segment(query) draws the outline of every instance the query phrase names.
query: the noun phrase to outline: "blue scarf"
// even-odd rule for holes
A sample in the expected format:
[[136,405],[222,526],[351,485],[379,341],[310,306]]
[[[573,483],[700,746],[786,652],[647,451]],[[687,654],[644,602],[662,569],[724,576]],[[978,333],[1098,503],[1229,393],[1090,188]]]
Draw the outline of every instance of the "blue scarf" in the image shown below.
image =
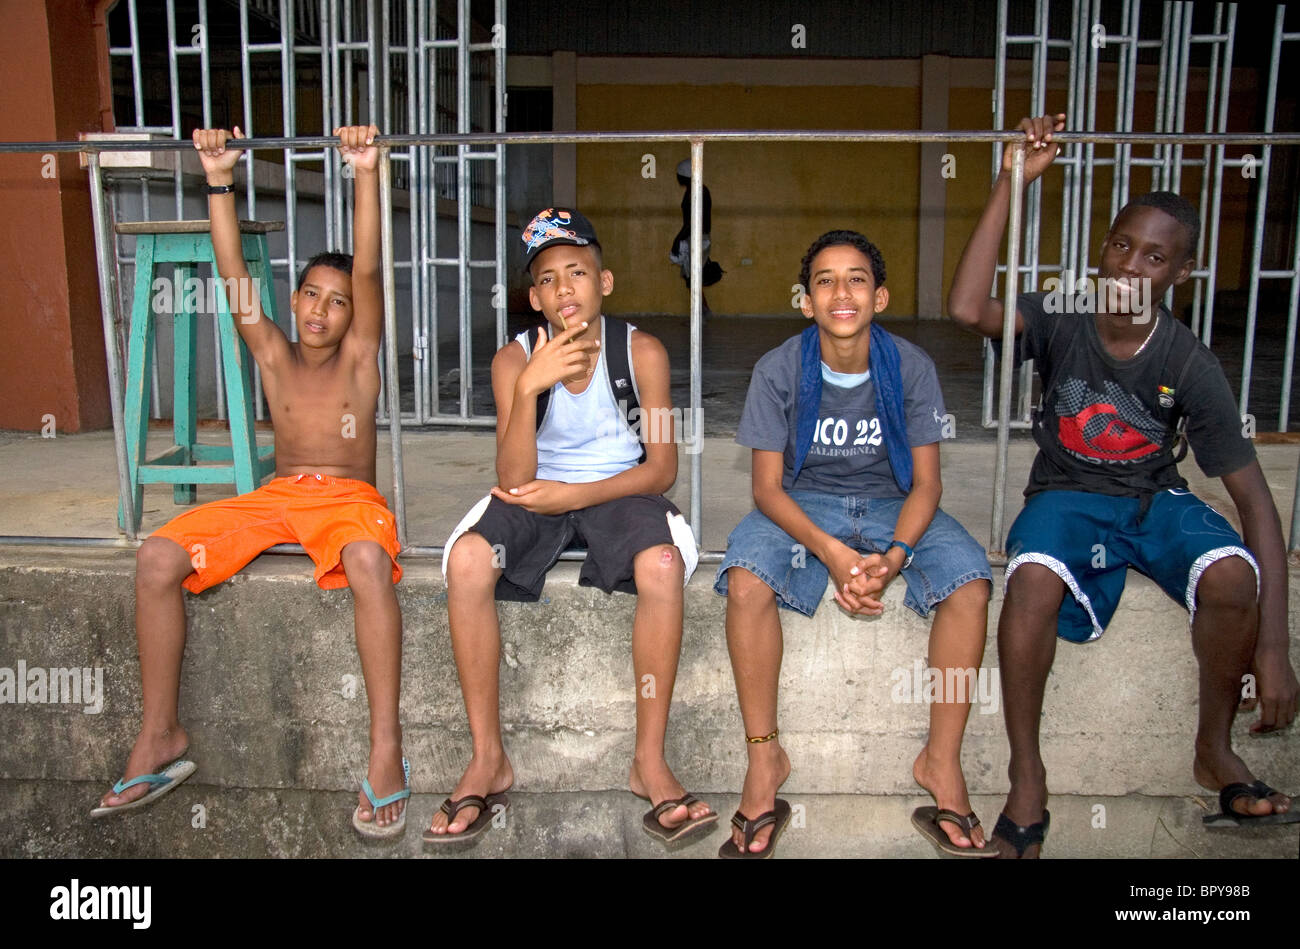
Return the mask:
[[[913,474],[911,449],[907,436],[904,409],[904,397],[898,348],[890,334],[874,322],[870,326],[870,347],[869,368],[874,387],[876,411],[881,424],[889,461],[895,481],[904,493],[910,493]],[[796,449],[793,479],[797,479],[811,447],[817,425],[822,388],[821,351],[818,326],[813,325],[804,330],[801,336],[801,374],[797,406]]]

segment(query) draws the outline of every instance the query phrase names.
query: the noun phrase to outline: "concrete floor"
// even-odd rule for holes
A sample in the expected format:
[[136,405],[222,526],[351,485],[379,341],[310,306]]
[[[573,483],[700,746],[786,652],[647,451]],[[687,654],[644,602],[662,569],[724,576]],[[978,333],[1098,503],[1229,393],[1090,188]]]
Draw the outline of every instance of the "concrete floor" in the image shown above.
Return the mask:
[[[201,784],[197,777],[151,808],[96,821],[70,818],[93,807],[103,789],[85,782],[0,780],[0,856],[38,858],[164,857],[239,858],[409,857],[458,858],[714,858],[726,837],[727,820],[739,802],[738,794],[704,796],[722,817],[709,833],[667,848],[641,830],[641,817],[648,805],[626,792],[513,793],[500,822],[476,841],[426,847],[419,838],[442,799],[437,795],[412,795],[406,833],[395,843],[362,841],[349,824],[356,794],[288,789],[230,789]],[[1294,859],[1300,825],[1221,830],[1201,825],[1210,797],[1060,796],[1050,799],[1051,823],[1043,858],[1255,858]],[[777,857],[946,859],[911,827],[909,816],[915,807],[932,803],[925,795],[785,795],[795,815],[778,843]],[[972,804],[990,829],[1003,802],[1000,797],[973,795]]]
[[[6,473],[0,485],[0,535],[116,537],[117,480],[111,432],[45,437],[32,433],[0,432],[0,469]],[[492,431],[440,431],[403,434],[409,545],[440,546],[467,509],[494,484],[494,437]],[[958,425],[957,438],[943,444],[944,510],[959,520],[978,541],[987,545],[990,536],[991,488],[995,462],[995,444]],[[703,446],[702,549],[723,550],[730,531],[751,508],[749,452],[729,438],[705,438]],[[1274,444],[1256,446],[1285,529],[1289,523],[1296,473],[1296,445]],[[1013,433],[1009,461],[1006,527],[1022,507],[1022,491],[1036,447],[1027,432]],[[146,486],[142,530],[145,535],[186,509],[173,504],[170,486]],[[1190,459],[1181,467],[1194,491],[1236,524],[1236,511],[1220,480],[1205,479]],[[391,456],[386,432],[379,433],[377,484],[392,499]],[[689,455],[680,453],[679,478],[669,497],[685,512],[689,512]],[[200,486],[199,502],[234,494],[233,485]],[[162,451],[170,443],[169,430],[157,428],[150,433],[150,454]],[[220,444],[221,430],[204,430],[201,440]]]

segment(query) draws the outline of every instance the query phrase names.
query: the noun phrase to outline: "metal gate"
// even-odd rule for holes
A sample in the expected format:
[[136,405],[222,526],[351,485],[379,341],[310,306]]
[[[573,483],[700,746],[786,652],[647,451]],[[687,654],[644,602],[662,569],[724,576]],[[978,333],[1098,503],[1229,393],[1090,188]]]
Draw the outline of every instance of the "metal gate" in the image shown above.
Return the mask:
[[[992,127],[1005,128],[1007,49],[1015,45],[1031,49],[1030,113],[1039,116],[1047,110],[1049,50],[1066,50],[1067,131],[1132,133],[1140,50],[1157,49],[1154,133],[1185,133],[1189,120],[1208,133],[1226,133],[1238,4],[1216,3],[1211,32],[1194,34],[1192,2],[1163,2],[1160,36],[1140,36],[1140,0],[1104,3],[1100,0],[1071,0],[1070,36],[1050,36],[1051,0],[1035,0],[1033,33],[1017,35],[1008,34],[1008,0],[999,0]],[[1150,189],[1179,191],[1185,168],[1201,168],[1198,208],[1202,225],[1196,258],[1205,264],[1193,272],[1192,328],[1208,346],[1212,339],[1224,169],[1243,169],[1256,183],[1244,349],[1239,401],[1241,413],[1247,413],[1261,279],[1285,279],[1291,281],[1278,431],[1287,431],[1300,280],[1300,241],[1293,237],[1297,256],[1289,269],[1260,270],[1272,146],[1262,145],[1262,154],[1227,158],[1224,145],[1154,145],[1151,156],[1133,156],[1131,143],[1099,146],[1089,142],[1065,145],[1055,163],[1064,175],[1058,257],[1048,264],[1040,258],[1041,188],[1037,183],[1026,193],[1024,239],[1017,271],[1021,292],[1037,290],[1043,271],[1079,280],[1097,272],[1088,262],[1096,168],[1112,168],[1108,220],[1112,220],[1129,198],[1132,175],[1140,168],[1150,169]],[[1284,32],[1285,5],[1279,5],[1274,17],[1263,132],[1273,132],[1282,43],[1300,39],[1300,33]],[[1193,45],[1210,48],[1204,118],[1186,115],[1189,69]],[[1116,110],[1108,129],[1098,115],[1099,65],[1104,50],[1115,62]],[[983,425],[995,428],[994,399],[995,354],[991,345],[985,342]],[[1032,364],[1026,363],[1019,374],[1017,412],[1010,425],[1026,429],[1030,423]],[[1002,144],[992,147],[993,176],[1001,167]]]
[[[213,127],[213,54],[234,48],[217,49],[211,32],[213,7],[238,8],[238,55],[243,116],[216,116],[217,124],[239,124],[247,136],[297,137],[316,124],[299,116],[304,91],[319,95],[321,129],[327,136],[336,126],[374,122],[387,134],[503,132],[505,127],[505,0],[495,0],[493,25],[473,24],[467,0],[165,0],[166,30],[165,71],[158,61],[163,51],[142,46],[139,0],[125,0],[126,36],[110,35],[110,57],[130,67],[115,92],[125,91],[132,115],[115,115],[118,131],[182,137],[181,83],[198,83],[203,126]],[[409,251],[394,262],[409,286],[399,347],[409,351],[412,399],[403,402],[402,422],[420,424],[494,425],[491,412],[474,413],[474,272],[489,272],[496,346],[504,345],[506,329],[505,145],[469,146],[413,146],[393,152],[395,186],[409,201]],[[284,148],[282,165],[287,253],[272,259],[272,270],[293,285],[303,261],[298,180],[299,165],[310,162],[323,168],[323,229],[326,248],[352,249],[350,192],[337,186],[346,168],[333,148],[314,150]],[[165,210],[150,202],[150,183],[158,172],[138,174],[134,185],[116,175],[110,193],[115,218],[127,188],[136,188],[143,218],[185,217],[180,160],[171,172],[173,200]],[[281,127],[256,127],[253,100],[278,65]],[[491,254],[473,256],[473,209],[490,209],[492,224]],[[164,122],[147,123],[146,92],[157,89],[164,71],[169,106]],[[253,152],[245,153],[247,218],[257,217],[259,197]],[[117,246],[118,287],[130,288],[133,256]],[[456,203],[454,233],[439,235],[439,201]],[[439,398],[439,379],[457,386],[448,409]],[[215,373],[217,415],[225,417],[221,373]],[[439,274],[454,274],[455,290],[439,292]],[[152,415],[161,415],[155,361]],[[260,374],[256,378],[257,418],[264,418]],[[387,395],[380,395],[378,419],[387,421]],[[455,22],[439,12],[455,8]],[[381,364],[385,388],[391,380]]]

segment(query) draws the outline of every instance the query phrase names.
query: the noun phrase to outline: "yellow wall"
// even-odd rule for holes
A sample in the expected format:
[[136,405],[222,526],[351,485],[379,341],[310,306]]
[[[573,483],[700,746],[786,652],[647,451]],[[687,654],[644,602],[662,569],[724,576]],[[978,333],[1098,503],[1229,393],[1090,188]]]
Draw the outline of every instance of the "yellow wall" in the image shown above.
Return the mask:
[[[712,257],[727,271],[721,282],[706,291],[711,308],[722,313],[788,313],[802,255],[819,234],[834,227],[860,230],[881,248],[887,267],[891,314],[914,313],[917,245],[918,146],[832,143],[720,143],[705,146],[705,182],[712,192]],[[689,86],[579,85],[577,92],[579,130],[689,129],[912,128],[919,124],[919,89],[866,87]],[[667,258],[671,242],[681,224],[682,187],[676,183],[674,167],[689,154],[688,144],[597,144],[577,146],[578,206],[594,223],[616,283],[607,311],[687,313],[688,295],[678,269]],[[657,177],[642,178],[642,155],[655,155]]]
[[[722,313],[788,313],[803,251],[824,230],[843,227],[862,231],[881,248],[887,265],[892,315],[915,314],[919,197],[921,178],[945,189],[946,213],[942,253],[930,248],[921,255],[920,266],[941,266],[944,306],[957,260],[986,200],[991,181],[991,148],[982,144],[953,144],[957,177],[944,179],[937,169],[918,169],[920,146],[835,143],[737,143],[706,145],[704,177],[713,197],[712,257],[727,271],[720,284],[706,291],[711,308]],[[578,84],[577,127],[581,130],[746,129],[907,129],[920,127],[920,89],[908,87]],[[577,146],[577,204],[594,222],[616,282],[609,313],[687,312],[688,296],[677,267],[666,259],[671,241],[680,226],[681,190],[673,171],[690,149],[682,144],[593,144]],[[1236,169],[1225,170],[1217,289],[1241,288],[1247,266],[1248,184]],[[954,87],[949,90],[949,129],[984,129],[991,125],[989,88]],[[1054,168],[1044,180],[1040,257],[1043,264],[1059,263],[1061,168]],[[1089,262],[1096,266],[1098,245],[1110,222],[1111,170],[1095,168]],[[1153,95],[1139,93],[1134,104],[1134,128],[1154,128]],[[1006,125],[1013,126],[1028,107],[1028,91],[1011,89],[1005,106]],[[1187,100],[1187,129],[1199,128],[1204,120],[1204,92],[1192,90]],[[1114,127],[1114,91],[1098,95],[1098,127]],[[1180,192],[1200,205],[1200,172],[1186,168]],[[1130,186],[1131,196],[1150,189],[1150,171],[1136,167]],[[1246,110],[1233,111],[1229,130],[1246,130],[1252,121]],[[644,155],[654,155],[656,177],[642,177]],[[1191,284],[1176,295],[1176,304],[1191,303]],[[1097,145],[1096,157],[1110,157],[1112,148]],[[1066,96],[1059,91],[1051,105],[1063,109]],[[1133,155],[1151,155],[1151,148],[1134,146]]]

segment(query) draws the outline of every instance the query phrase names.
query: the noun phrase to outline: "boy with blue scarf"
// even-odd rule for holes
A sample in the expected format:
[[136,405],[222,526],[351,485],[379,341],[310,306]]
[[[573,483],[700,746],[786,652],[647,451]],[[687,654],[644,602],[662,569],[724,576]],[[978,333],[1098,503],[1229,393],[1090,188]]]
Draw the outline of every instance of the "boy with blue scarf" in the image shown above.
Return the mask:
[[[801,262],[802,312],[816,324],[763,356],[755,366],[736,440],[751,449],[754,510],[732,531],[714,590],[727,597],[726,633],[746,735],[749,764],[731,836],[718,855],[733,858],[767,857],[790,816],[790,805],[775,796],[791,766],[778,740],[777,697],[783,635],[777,606],[813,616],[831,578],[836,602],[851,614],[880,615],[884,589],[901,575],[907,587],[904,603],[923,618],[936,611],[929,642],[929,665],[941,671],[940,681],[952,689],[962,677],[942,674],[947,669],[979,669],[984,650],[991,572],[983,548],[953,519],[937,508],[941,493],[939,446],[945,412],[933,362],[918,346],[889,334],[872,321],[889,303],[884,261],[878,249],[859,233],[837,229],[819,237]],[[983,831],[971,810],[959,755],[971,697],[943,693],[931,705],[930,738],[913,765],[914,779],[933,795],[939,807],[918,808],[912,823],[938,847],[956,855],[985,856]]]

